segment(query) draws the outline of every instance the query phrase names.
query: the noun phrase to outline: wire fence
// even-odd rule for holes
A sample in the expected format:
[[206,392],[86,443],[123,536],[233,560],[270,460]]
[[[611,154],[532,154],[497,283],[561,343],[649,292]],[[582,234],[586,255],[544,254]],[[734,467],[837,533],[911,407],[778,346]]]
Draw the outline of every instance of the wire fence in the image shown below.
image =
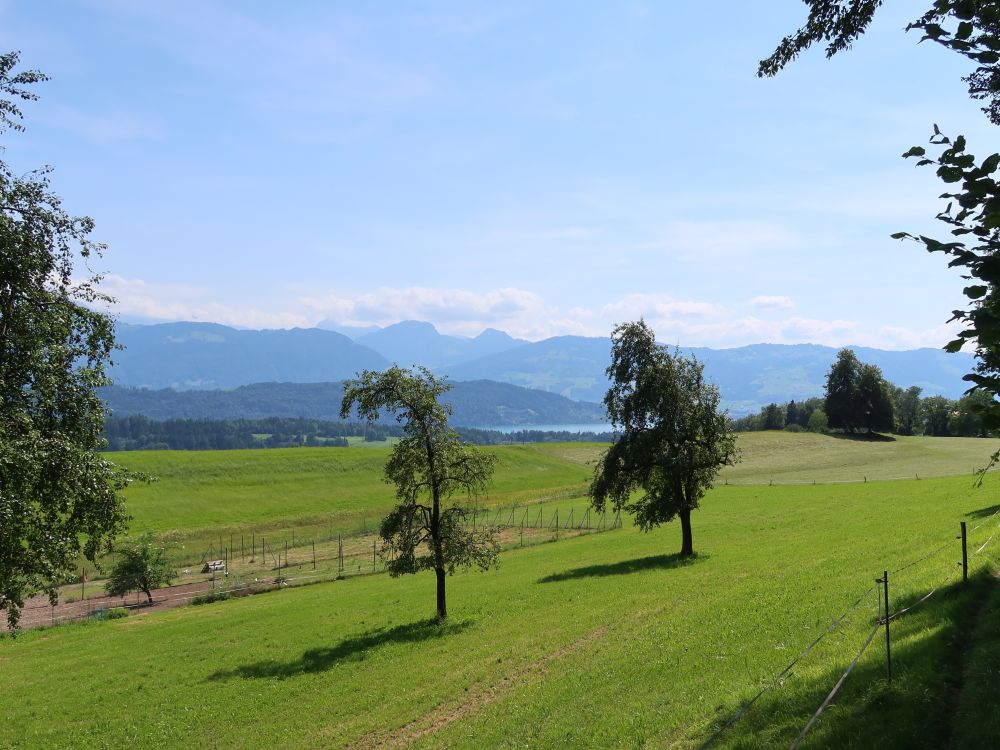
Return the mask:
[[[746,487],[777,486],[814,486],[856,484],[864,484],[882,482],[913,481],[953,477],[956,473],[952,470],[945,473],[928,472],[922,475],[918,472],[905,475],[887,476],[860,474],[854,478],[842,479],[826,479],[822,478],[802,479],[770,478],[766,480],[743,480],[736,478],[722,477],[721,481],[716,483],[723,486]],[[981,476],[985,473],[993,473],[1000,470],[1000,466],[994,467],[973,467],[971,469],[971,476]]]
[[[889,629],[891,623],[925,604],[960,574],[967,580],[969,568],[993,541],[1000,530],[1000,523],[996,524],[988,538],[970,554],[968,550],[968,531],[974,532],[989,523],[1000,520],[1000,505],[989,515],[969,530],[965,522],[960,523],[961,535],[944,543],[916,559],[884,572],[883,577],[863,593],[816,638],[796,655],[789,664],[727,719],[699,746],[699,750],[706,750],[714,745],[735,725],[748,714],[750,710],[762,697],[785,679],[797,665],[811,653],[822,640],[840,628],[850,614],[858,609],[874,592],[877,600],[877,616],[856,654],[791,744],[789,750],[797,749],[830,704],[873,641],[880,629],[886,632],[886,654],[888,673],[891,679],[891,653]],[[955,539],[961,540],[962,561],[950,564],[939,582],[910,604],[893,612],[890,608],[888,585],[893,576],[937,557],[949,549],[956,550]]]
[[[252,532],[219,539],[186,559],[195,562],[180,570],[179,584],[155,590],[155,607],[172,606],[209,597],[236,596],[311,582],[331,581],[353,576],[385,573],[389,560],[374,529],[365,530],[332,533],[316,539],[290,533],[283,538]],[[617,529],[622,526],[621,513],[599,513],[588,505],[559,503],[540,504],[463,508],[463,524],[472,530],[491,529],[505,549],[524,547]],[[79,583],[61,590],[56,608],[47,601],[29,604],[22,609],[22,627],[37,627],[96,617],[103,618],[109,609],[140,610],[150,607],[137,593],[135,601],[104,595],[100,580],[89,580],[82,568]]]

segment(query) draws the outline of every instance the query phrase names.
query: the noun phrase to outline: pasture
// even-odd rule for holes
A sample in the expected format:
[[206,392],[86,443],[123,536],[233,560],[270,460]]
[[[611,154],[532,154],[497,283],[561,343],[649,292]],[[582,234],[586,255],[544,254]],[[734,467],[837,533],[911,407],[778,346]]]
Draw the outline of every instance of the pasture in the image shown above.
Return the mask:
[[[971,563],[973,581],[962,591],[953,574],[936,596],[893,623],[893,683],[885,679],[885,643],[876,637],[830,709],[807,737],[802,747],[938,747],[990,726],[974,692],[989,682],[989,644],[973,641],[970,654],[982,653],[978,674],[960,660],[990,589],[997,555],[996,475],[975,489],[968,473],[994,446],[984,440],[939,447],[950,452],[952,477],[825,485],[767,486],[771,473],[802,480],[826,459],[794,434],[744,438],[743,481],[764,482],[755,486],[718,486],[694,517],[695,560],[678,560],[679,531],[674,523],[646,535],[631,527],[505,551],[498,571],[459,574],[449,579],[450,624],[433,626],[433,576],[368,576],[123,620],[67,626],[0,640],[0,746],[7,747],[361,747],[696,747],[856,601],[862,602],[735,725],[721,735],[716,748],[788,747],[869,635],[879,613],[872,581],[889,569],[893,610],[924,595],[956,569],[958,521],[970,522],[970,552],[988,542]],[[197,503],[145,514],[169,496],[163,488],[184,482],[206,507],[216,501],[245,523],[325,512],[374,513],[392,499],[378,481],[379,450],[346,457],[369,470],[326,473],[305,468],[352,451],[243,451],[227,458],[209,454],[148,454],[135,458],[164,480],[129,494],[138,523],[158,532],[198,527]],[[598,446],[560,445],[509,449],[490,500],[525,501],[553,490],[571,494],[585,487]],[[871,464],[858,463],[855,442],[810,435],[834,455],[824,467],[833,479],[915,465],[924,446],[906,440],[878,445]],[[768,457],[764,440],[787,441],[802,462],[797,469],[781,456]],[[271,485],[302,490],[290,501],[269,500]],[[222,459],[250,461],[243,472],[221,466]],[[996,606],[990,604],[979,626],[996,620]],[[328,492],[311,501],[307,487]]]

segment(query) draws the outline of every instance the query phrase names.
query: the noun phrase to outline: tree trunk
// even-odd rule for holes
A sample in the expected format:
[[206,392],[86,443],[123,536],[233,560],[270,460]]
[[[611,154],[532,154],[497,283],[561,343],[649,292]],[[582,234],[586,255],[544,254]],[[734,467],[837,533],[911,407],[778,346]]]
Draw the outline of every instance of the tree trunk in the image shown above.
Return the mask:
[[146,593],[148,600],[148,605],[152,605],[153,604],[153,600],[150,589],[146,588],[148,589],[144,589],[145,594]]
[[693,548],[693,542],[691,522],[691,509],[685,508],[678,513],[681,522],[682,534],[682,546],[680,552],[681,557],[693,556]]
[[446,572],[444,568],[435,568],[437,583],[437,618],[440,623],[447,619],[446,592]]

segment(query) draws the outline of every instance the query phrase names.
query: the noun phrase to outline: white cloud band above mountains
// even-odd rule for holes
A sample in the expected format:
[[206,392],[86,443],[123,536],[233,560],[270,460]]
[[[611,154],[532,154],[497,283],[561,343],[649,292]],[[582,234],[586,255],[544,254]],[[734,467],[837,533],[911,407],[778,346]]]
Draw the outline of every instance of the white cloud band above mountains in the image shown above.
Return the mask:
[[862,345],[886,349],[941,347],[959,330],[953,323],[923,329],[891,324],[873,327],[847,317],[830,319],[787,314],[797,306],[789,297],[760,295],[742,304],[725,305],[706,301],[677,299],[667,295],[634,293],[610,302],[564,307],[550,303],[533,291],[516,288],[478,290],[416,286],[382,288],[364,292],[336,291],[298,296],[286,290],[275,290],[274,296],[248,304],[219,302],[213,290],[189,285],[162,285],[111,275],[106,278],[101,287],[117,299],[114,314],[151,321],[186,320],[219,323],[250,328],[312,327],[325,318],[346,326],[386,326],[404,320],[424,320],[434,323],[442,333],[473,336],[488,328],[498,328],[516,337],[535,340],[561,335],[607,336],[616,323],[644,317],[663,342],[688,346],[733,347],[756,343],[813,343],[831,346]]

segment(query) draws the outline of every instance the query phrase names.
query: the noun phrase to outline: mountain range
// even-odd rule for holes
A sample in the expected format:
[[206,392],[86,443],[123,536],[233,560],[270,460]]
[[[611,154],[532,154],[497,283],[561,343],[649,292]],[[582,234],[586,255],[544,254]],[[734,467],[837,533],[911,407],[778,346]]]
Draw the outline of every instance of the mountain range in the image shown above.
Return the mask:
[[[557,394],[576,401],[600,402],[608,385],[605,373],[610,354],[610,339],[601,337],[561,336],[530,343],[490,328],[474,338],[442,335],[430,322],[408,321],[376,330],[355,330],[356,338],[320,328],[253,331],[206,323],[174,323],[144,326],[119,324],[117,334],[124,349],[117,353],[110,373],[116,385],[134,388],[186,390],[225,390],[256,383],[333,383],[353,376],[362,369],[381,369],[394,362],[406,366],[420,364],[455,381],[489,380]],[[836,355],[836,348],[809,344],[791,345],[760,344],[728,349],[684,348],[705,364],[706,377],[719,386],[725,407],[735,416],[758,410],[765,404],[822,395],[826,375]],[[860,360],[878,365],[888,380],[900,386],[920,385],[925,394],[958,398],[968,385],[961,379],[974,365],[970,353],[948,354],[936,348],[894,352],[853,346]]]

